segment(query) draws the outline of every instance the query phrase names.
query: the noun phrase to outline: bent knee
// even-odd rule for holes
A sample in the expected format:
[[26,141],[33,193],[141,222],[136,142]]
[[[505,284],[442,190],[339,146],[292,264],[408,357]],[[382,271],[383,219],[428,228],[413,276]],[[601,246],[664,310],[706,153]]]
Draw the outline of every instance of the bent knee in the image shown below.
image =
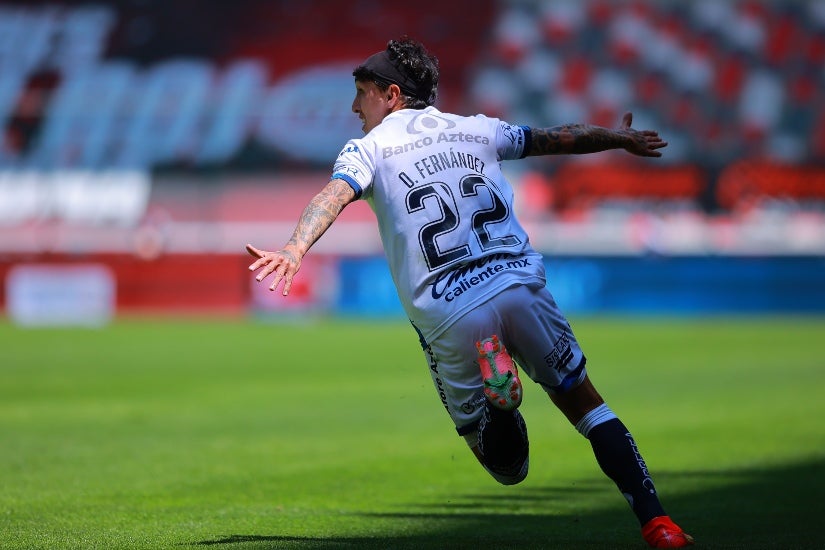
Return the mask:
[[570,422],[571,424],[575,425],[588,413],[604,403],[603,399],[597,391],[587,375],[581,384],[564,393],[550,395],[551,400]]

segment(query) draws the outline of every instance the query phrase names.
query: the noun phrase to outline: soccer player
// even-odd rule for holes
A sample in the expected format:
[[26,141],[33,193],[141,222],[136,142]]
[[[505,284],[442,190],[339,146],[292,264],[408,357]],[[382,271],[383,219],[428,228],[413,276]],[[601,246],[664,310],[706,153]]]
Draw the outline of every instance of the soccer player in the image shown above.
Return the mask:
[[618,130],[576,123],[543,129],[518,126],[481,115],[467,117],[441,112],[434,107],[439,74],[437,60],[418,42],[405,38],[389,41],[386,49],[369,57],[353,71],[356,92],[351,110],[362,120],[365,137],[348,141],[336,159],[330,181],[306,206],[289,241],[278,251],[266,251],[247,244],[247,251],[257,259],[249,266],[259,283],[271,276],[270,290],[288,294],[303,257],[352,200],[366,200],[376,214],[381,238],[400,300],[418,334],[437,393],[459,432],[490,476],[502,484],[517,484],[527,476],[529,444],[526,425],[518,409],[523,395],[517,365],[547,392],[551,400],[591,445],[598,464],[626,498],[641,525],[643,537],[651,547],[678,548],[694,542],[665,513],[633,436],[600,396],[589,379],[582,350],[567,321],[547,288],[541,255],[534,251],[513,210],[513,190],[501,173],[499,162],[539,155],[592,153],[618,148],[643,157],[659,157],[666,144],[655,131],[632,129],[632,114],[626,113]]

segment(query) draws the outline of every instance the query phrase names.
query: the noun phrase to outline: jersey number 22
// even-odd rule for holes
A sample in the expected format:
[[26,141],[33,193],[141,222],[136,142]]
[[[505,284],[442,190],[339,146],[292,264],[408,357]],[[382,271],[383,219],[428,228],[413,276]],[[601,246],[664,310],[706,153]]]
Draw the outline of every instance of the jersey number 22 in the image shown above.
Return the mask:
[[[423,210],[433,214],[433,220],[423,225],[419,232],[419,242],[430,271],[462,260],[471,256],[470,243],[456,242],[460,236],[456,233],[461,221],[457,200],[451,189],[444,182],[434,182],[411,190],[406,197],[407,210],[410,214]],[[521,239],[514,235],[497,236],[492,234],[488,227],[508,220],[510,213],[509,209],[496,186],[488,178],[473,173],[462,178],[459,183],[460,200],[476,200],[482,188],[488,193],[492,203],[491,207],[479,209],[471,213],[471,228],[482,250],[487,251],[503,247],[515,246],[521,243]],[[451,235],[455,235],[451,247],[438,245],[449,243]]]

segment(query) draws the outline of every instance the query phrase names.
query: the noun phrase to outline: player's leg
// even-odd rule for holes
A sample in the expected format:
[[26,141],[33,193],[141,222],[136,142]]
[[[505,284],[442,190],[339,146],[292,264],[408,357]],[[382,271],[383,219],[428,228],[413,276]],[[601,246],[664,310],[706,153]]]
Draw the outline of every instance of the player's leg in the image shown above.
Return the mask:
[[[492,406],[485,395],[479,360],[489,359],[488,365],[498,372],[506,374],[512,361],[502,345],[496,345],[487,350],[483,342],[493,342],[492,336],[500,332],[495,316],[483,306],[466,314],[443,334],[428,342],[419,334],[435,388],[444,406],[454,422],[458,433],[464,437],[468,445],[490,475],[500,483],[508,485],[518,483],[526,478],[529,461],[529,445],[526,425],[521,414],[516,409],[502,410]],[[512,391],[512,378],[507,376],[509,386]]]
[[605,403],[592,384],[588,376],[580,385],[564,393],[549,394],[552,401],[584,437],[589,440],[597,461],[604,473],[614,481],[631,506],[642,525],[655,517],[665,515],[647,468],[629,431]]
[[[515,363],[498,336],[501,326],[495,332],[476,342],[478,370],[481,374],[486,402],[477,430],[478,444],[472,448],[475,455],[493,478],[505,485],[517,484],[526,478],[529,466],[529,443],[526,424],[521,414],[517,409],[522,400],[523,390]],[[483,334],[488,334],[492,328],[481,328]],[[482,315],[491,316],[492,312],[486,312]]]
[[477,359],[483,382],[485,395],[492,406],[500,410],[509,411],[516,409],[521,403],[523,396],[523,390],[516,365],[506,349],[499,339],[498,334],[493,334],[476,342],[478,353]]
[[594,387],[589,378],[585,378],[580,385],[563,393],[550,393],[551,399],[580,433],[590,441],[596,459],[603,472],[615,483],[630,505],[640,524],[644,538],[653,548],[678,548],[693,544],[693,539],[682,531],[667,515],[660,502],[650,474],[635,441],[627,428],[609,408]]
[[[590,441],[596,460],[607,476],[611,478],[627,499],[640,522],[647,542],[663,539],[666,547],[680,547],[692,542],[669,519],[662,508],[646,466],[629,431],[608,407],[591,382],[585,369],[585,358],[569,324],[546,288],[524,288],[511,292],[508,300],[509,314],[505,314],[505,324],[509,330],[504,339],[516,361],[533,380],[543,386],[555,404],[575,427]],[[653,525],[659,525],[652,533],[648,533]]]
[[526,423],[518,410],[504,411],[492,405],[487,402],[477,430],[477,445],[473,446],[472,450],[476,457],[485,469],[495,480],[504,485],[516,485],[525,479],[528,473],[529,465],[529,442]]

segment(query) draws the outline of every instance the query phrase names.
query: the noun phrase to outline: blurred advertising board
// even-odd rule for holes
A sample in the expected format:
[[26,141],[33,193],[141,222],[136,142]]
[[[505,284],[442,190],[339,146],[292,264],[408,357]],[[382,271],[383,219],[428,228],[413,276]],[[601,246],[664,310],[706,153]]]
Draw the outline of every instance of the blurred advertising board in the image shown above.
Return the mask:
[[90,326],[102,326],[109,322],[115,313],[116,283],[113,274],[106,266],[97,264],[54,265],[44,264],[20,264],[10,270],[6,278],[7,313],[12,321],[23,326],[79,325]]
[[[651,256],[594,256],[546,258],[545,263],[549,288],[561,307],[569,314],[611,313],[628,314],[737,314],[786,313],[825,314],[825,257],[811,256],[781,257]],[[340,258],[338,285],[340,292],[335,303],[335,312],[341,314],[404,316],[384,259],[380,257]]]

